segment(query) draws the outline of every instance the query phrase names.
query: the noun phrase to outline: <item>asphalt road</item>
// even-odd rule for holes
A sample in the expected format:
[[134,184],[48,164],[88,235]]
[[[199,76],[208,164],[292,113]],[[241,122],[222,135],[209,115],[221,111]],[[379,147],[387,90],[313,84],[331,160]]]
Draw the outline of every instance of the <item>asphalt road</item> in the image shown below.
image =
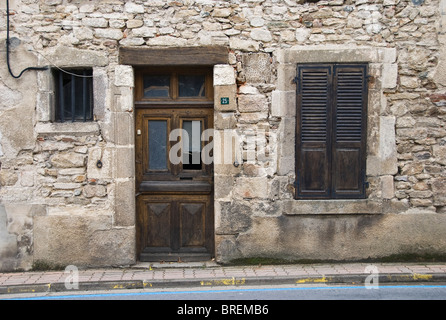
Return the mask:
[[35,300],[136,300],[199,301],[212,300],[216,301],[271,300],[446,300],[446,284],[428,283],[430,284],[413,284],[381,285],[368,289],[364,286],[344,285],[311,285],[281,286],[231,287],[191,288],[136,290],[97,291],[36,294],[21,294],[0,296],[0,299]]

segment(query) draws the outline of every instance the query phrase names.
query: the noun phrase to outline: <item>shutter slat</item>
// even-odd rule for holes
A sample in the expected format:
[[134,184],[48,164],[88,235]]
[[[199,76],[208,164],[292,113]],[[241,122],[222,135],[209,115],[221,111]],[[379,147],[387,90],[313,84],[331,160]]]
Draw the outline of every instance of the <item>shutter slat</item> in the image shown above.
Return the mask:
[[301,95],[302,99],[301,110],[301,136],[302,142],[325,142],[327,138],[327,119],[328,89],[328,81],[327,70],[321,69],[323,70],[317,70],[303,71],[301,74]]
[[336,77],[336,117],[335,121],[336,131],[336,136],[335,138],[337,142],[344,142],[348,141],[355,142],[361,141],[362,133],[362,121],[350,121],[356,119],[362,120],[363,92],[364,88],[363,84],[365,75],[362,70],[354,71],[342,68],[337,68]]

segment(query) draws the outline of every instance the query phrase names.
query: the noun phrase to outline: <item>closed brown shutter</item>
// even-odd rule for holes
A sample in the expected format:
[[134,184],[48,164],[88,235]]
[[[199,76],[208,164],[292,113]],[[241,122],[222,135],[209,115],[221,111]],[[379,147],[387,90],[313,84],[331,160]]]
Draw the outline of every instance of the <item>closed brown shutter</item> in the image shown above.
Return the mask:
[[299,65],[297,71],[297,96],[296,149],[296,198],[304,199],[349,198],[361,198],[365,196],[364,188],[365,166],[365,142],[367,87],[366,83],[367,65],[334,65],[322,64],[320,65]]
[[298,101],[297,116],[297,167],[297,196],[300,198],[326,198],[330,196],[330,137],[331,126],[330,115],[330,100],[332,84],[331,66],[308,66],[298,66],[298,88],[297,97]]
[[367,107],[367,70],[366,65],[356,66],[339,65],[334,67],[334,100],[333,133],[332,174],[333,198],[363,198],[365,195],[365,152]]

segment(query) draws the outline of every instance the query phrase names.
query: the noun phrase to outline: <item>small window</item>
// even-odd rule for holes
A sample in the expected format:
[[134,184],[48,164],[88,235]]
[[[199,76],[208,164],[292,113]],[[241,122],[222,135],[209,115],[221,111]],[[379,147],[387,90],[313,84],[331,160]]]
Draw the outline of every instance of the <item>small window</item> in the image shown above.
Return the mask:
[[167,120],[148,120],[148,127],[149,139],[148,143],[149,147],[149,170],[167,170],[167,146],[168,142],[167,137]]
[[181,103],[185,104],[192,103],[201,103],[205,104],[212,103],[213,101],[212,69],[207,67],[200,68],[174,67],[167,67],[163,68],[157,67],[143,68],[136,71],[135,94],[136,103],[155,104],[159,105],[164,104]]
[[205,97],[205,75],[180,75],[178,80],[179,92],[179,97]]
[[159,76],[155,75],[145,75],[143,79],[144,98],[170,98],[170,76],[166,75]]
[[89,69],[70,69],[65,72],[57,69],[53,71],[55,82],[55,121],[59,122],[92,121],[93,119],[93,92],[92,69],[88,68]]

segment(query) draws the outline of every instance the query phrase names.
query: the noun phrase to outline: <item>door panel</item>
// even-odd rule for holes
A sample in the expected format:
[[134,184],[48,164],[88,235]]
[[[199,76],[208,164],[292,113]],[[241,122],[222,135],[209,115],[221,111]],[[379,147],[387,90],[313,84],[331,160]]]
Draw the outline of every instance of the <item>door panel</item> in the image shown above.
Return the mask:
[[147,240],[145,244],[147,246],[160,247],[164,247],[168,248],[171,247],[171,236],[170,231],[164,227],[171,224],[171,203],[152,203],[148,202],[150,203],[146,203],[146,211],[145,216],[147,228]]
[[141,261],[178,261],[178,259],[185,261],[192,258],[199,259],[210,259],[213,254],[213,207],[210,201],[210,194],[196,195],[190,195],[186,193],[180,195],[169,194],[163,195],[155,195],[143,194],[138,196],[140,222],[138,228],[138,239],[140,239],[138,246]]
[[[209,141],[201,141],[203,131],[213,126],[213,108],[162,108],[136,108],[136,115],[136,178],[138,218],[137,237],[137,243],[141,261],[156,261],[199,260],[212,258],[214,251],[213,186],[213,165],[204,163],[201,159],[201,151]],[[185,129],[178,135],[169,140],[169,133],[176,129]],[[184,160],[177,163],[168,157],[171,152]]]
[[205,239],[206,203],[180,203],[180,209],[181,237],[180,242],[182,248],[193,247],[201,247],[205,248]]

